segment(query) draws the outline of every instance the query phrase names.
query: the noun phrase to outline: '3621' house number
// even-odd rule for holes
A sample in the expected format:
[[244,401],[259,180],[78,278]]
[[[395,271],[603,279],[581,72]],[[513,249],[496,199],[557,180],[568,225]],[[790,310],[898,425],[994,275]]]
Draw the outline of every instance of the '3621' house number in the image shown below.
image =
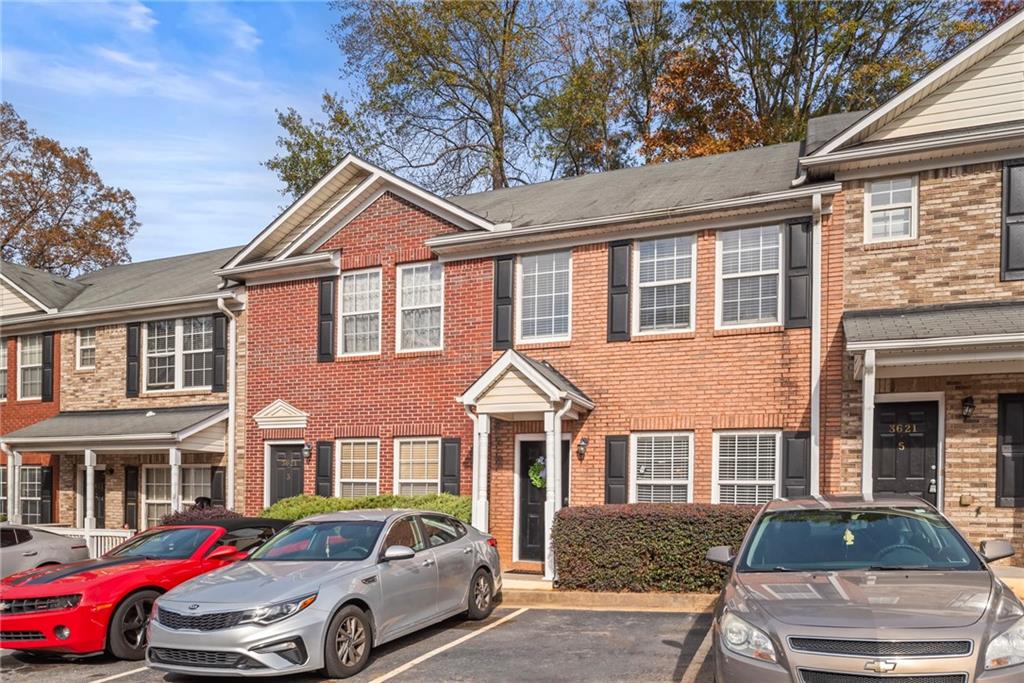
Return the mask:
[[[918,433],[917,425],[912,423],[895,423],[888,426],[889,433],[902,434]],[[901,439],[897,442],[897,451],[904,451],[907,447],[905,442]]]

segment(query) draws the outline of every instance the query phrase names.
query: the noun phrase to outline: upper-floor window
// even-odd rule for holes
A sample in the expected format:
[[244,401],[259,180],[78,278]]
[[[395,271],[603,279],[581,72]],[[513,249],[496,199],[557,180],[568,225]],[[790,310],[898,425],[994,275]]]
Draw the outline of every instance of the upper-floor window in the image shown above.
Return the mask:
[[780,294],[781,229],[778,225],[721,231],[718,236],[720,288],[719,326],[740,326],[777,324],[780,320]]
[[146,389],[150,391],[189,388],[210,388],[213,383],[213,316],[199,316],[180,319],[170,319],[147,322],[145,328],[145,367]]
[[746,431],[742,432],[720,432],[714,434],[714,480],[712,494],[712,502],[721,503],[760,505],[773,499],[778,491],[778,464],[781,434],[777,432]]
[[687,432],[679,433],[635,434],[633,440],[634,498],[637,502],[666,503],[684,503],[692,501],[692,434]]
[[437,350],[442,348],[443,305],[443,266],[437,262],[400,266],[398,270],[397,351]]
[[917,177],[894,178],[866,183],[864,197],[864,227],[866,243],[890,241],[915,238],[917,231]]
[[341,280],[341,355],[361,355],[376,354],[380,352],[381,308],[381,269],[374,269],[357,272],[343,273]]
[[7,396],[8,372],[8,355],[7,346],[8,340],[5,338],[0,338],[0,401],[6,400]]
[[696,241],[692,235],[642,241],[637,243],[635,272],[636,282],[636,297],[634,303],[634,330],[639,333],[689,330],[693,328],[694,289],[693,280]]
[[440,492],[440,439],[436,438],[400,439],[395,442],[396,459],[394,492],[399,495],[416,495],[435,494]]
[[96,329],[91,328],[82,328],[77,331],[76,338],[76,357],[77,369],[91,369],[95,368],[96,353]]
[[571,253],[567,251],[522,256],[519,261],[518,314],[518,340],[528,342],[567,340],[570,336],[571,282]]
[[18,399],[37,399],[42,397],[42,366],[43,356],[42,352],[43,340],[42,335],[26,335],[18,338]]

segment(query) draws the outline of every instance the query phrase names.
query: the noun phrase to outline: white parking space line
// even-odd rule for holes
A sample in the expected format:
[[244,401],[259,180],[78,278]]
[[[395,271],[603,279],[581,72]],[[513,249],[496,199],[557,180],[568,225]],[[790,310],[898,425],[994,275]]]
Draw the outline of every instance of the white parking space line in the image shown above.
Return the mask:
[[680,683],[695,683],[698,675],[711,649],[713,640],[713,625],[708,631],[706,636],[702,642],[680,680]]
[[433,657],[457,646],[522,614],[531,608],[523,607],[485,626],[422,655],[374,679],[369,683],[382,683],[411,669],[421,663]]
[[149,670],[148,666],[135,669],[92,681],[92,683],[104,683],[139,673],[145,672]]

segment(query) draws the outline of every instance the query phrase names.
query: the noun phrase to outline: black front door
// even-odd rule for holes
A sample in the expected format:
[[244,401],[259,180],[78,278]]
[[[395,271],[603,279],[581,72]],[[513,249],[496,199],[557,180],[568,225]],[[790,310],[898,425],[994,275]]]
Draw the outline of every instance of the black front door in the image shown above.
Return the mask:
[[[534,468],[535,463],[544,457],[546,446],[545,441],[521,441],[520,446],[519,471],[519,560],[544,561],[544,510],[546,499],[546,486],[536,486],[543,479],[546,483],[546,472],[543,465]],[[562,505],[567,507],[569,495],[569,466],[568,441],[562,441]],[[530,476],[533,468],[535,477]]]
[[873,468],[873,489],[875,493],[894,493],[914,495],[933,504],[937,503],[938,481],[938,402],[909,402],[905,403],[880,403],[875,405],[875,426]]
[[94,472],[94,512],[97,528],[106,528],[105,500],[105,470],[97,469]]
[[303,445],[283,445],[281,446],[271,446],[270,458],[271,462],[270,483],[270,503],[272,504],[279,500],[303,494]]

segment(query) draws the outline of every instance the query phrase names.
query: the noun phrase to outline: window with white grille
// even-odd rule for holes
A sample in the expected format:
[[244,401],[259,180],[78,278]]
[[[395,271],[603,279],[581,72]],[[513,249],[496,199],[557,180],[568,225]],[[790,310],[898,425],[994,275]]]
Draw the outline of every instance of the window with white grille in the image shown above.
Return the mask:
[[379,442],[375,440],[347,440],[338,442],[338,471],[337,497],[346,498],[359,498],[378,494],[379,452]]
[[865,242],[870,243],[916,238],[917,222],[917,180],[915,175],[911,177],[895,178],[866,183],[864,197]]
[[9,341],[5,338],[0,338],[0,402],[7,399],[8,372],[8,353],[7,346]]
[[77,330],[76,338],[77,352],[77,369],[90,369],[95,368],[96,354],[96,329],[91,327]]
[[[143,520],[146,528],[159,525],[163,517],[170,513],[172,508],[171,489],[171,466],[145,466],[143,473]],[[199,497],[211,497],[211,467],[201,465],[184,465],[180,467],[182,505],[190,505]]]
[[159,320],[146,323],[146,388],[152,390],[171,389],[175,388],[176,368],[176,325],[174,320]]
[[719,294],[720,298],[719,317],[721,326],[774,324],[779,322],[781,239],[781,228],[777,226],[760,227],[721,231],[718,238],[720,273]]
[[443,268],[440,263],[432,262],[399,267],[398,274],[398,351],[433,350],[442,348],[443,290]]
[[214,325],[212,316],[198,316],[188,318],[151,321],[145,324],[145,366],[146,390],[155,391],[188,388],[212,388],[214,376]]
[[569,251],[522,256],[519,261],[520,279],[518,290],[518,338],[523,341],[565,340],[570,337],[571,265],[571,255]]
[[635,330],[639,333],[687,330],[692,329],[693,311],[693,273],[695,240],[692,235],[640,241],[636,246],[636,269]]
[[212,386],[214,370],[213,365],[213,320],[211,316],[203,316],[182,319],[183,380],[182,385],[187,388]]
[[[42,501],[42,470],[41,466],[23,465],[20,470],[21,483],[20,488],[22,523],[29,524],[35,524],[42,523],[43,518]],[[8,515],[7,482],[8,469],[3,465],[0,469],[0,514]]]
[[18,356],[18,385],[19,399],[36,399],[42,397],[42,350],[43,340],[42,335],[28,335],[19,337],[18,342],[19,349]]
[[381,269],[370,270],[343,274],[341,280],[341,355],[366,355],[380,353],[381,301]]
[[776,496],[778,473],[777,469],[780,432],[732,432],[734,433],[715,433],[716,479],[713,495],[714,502],[753,505],[763,504]]
[[396,441],[396,463],[395,492],[400,495],[418,495],[440,493],[440,439],[402,439]]
[[683,503],[691,501],[692,487],[692,433],[666,433],[664,434],[635,434],[633,440],[634,498],[636,502],[665,503]]

